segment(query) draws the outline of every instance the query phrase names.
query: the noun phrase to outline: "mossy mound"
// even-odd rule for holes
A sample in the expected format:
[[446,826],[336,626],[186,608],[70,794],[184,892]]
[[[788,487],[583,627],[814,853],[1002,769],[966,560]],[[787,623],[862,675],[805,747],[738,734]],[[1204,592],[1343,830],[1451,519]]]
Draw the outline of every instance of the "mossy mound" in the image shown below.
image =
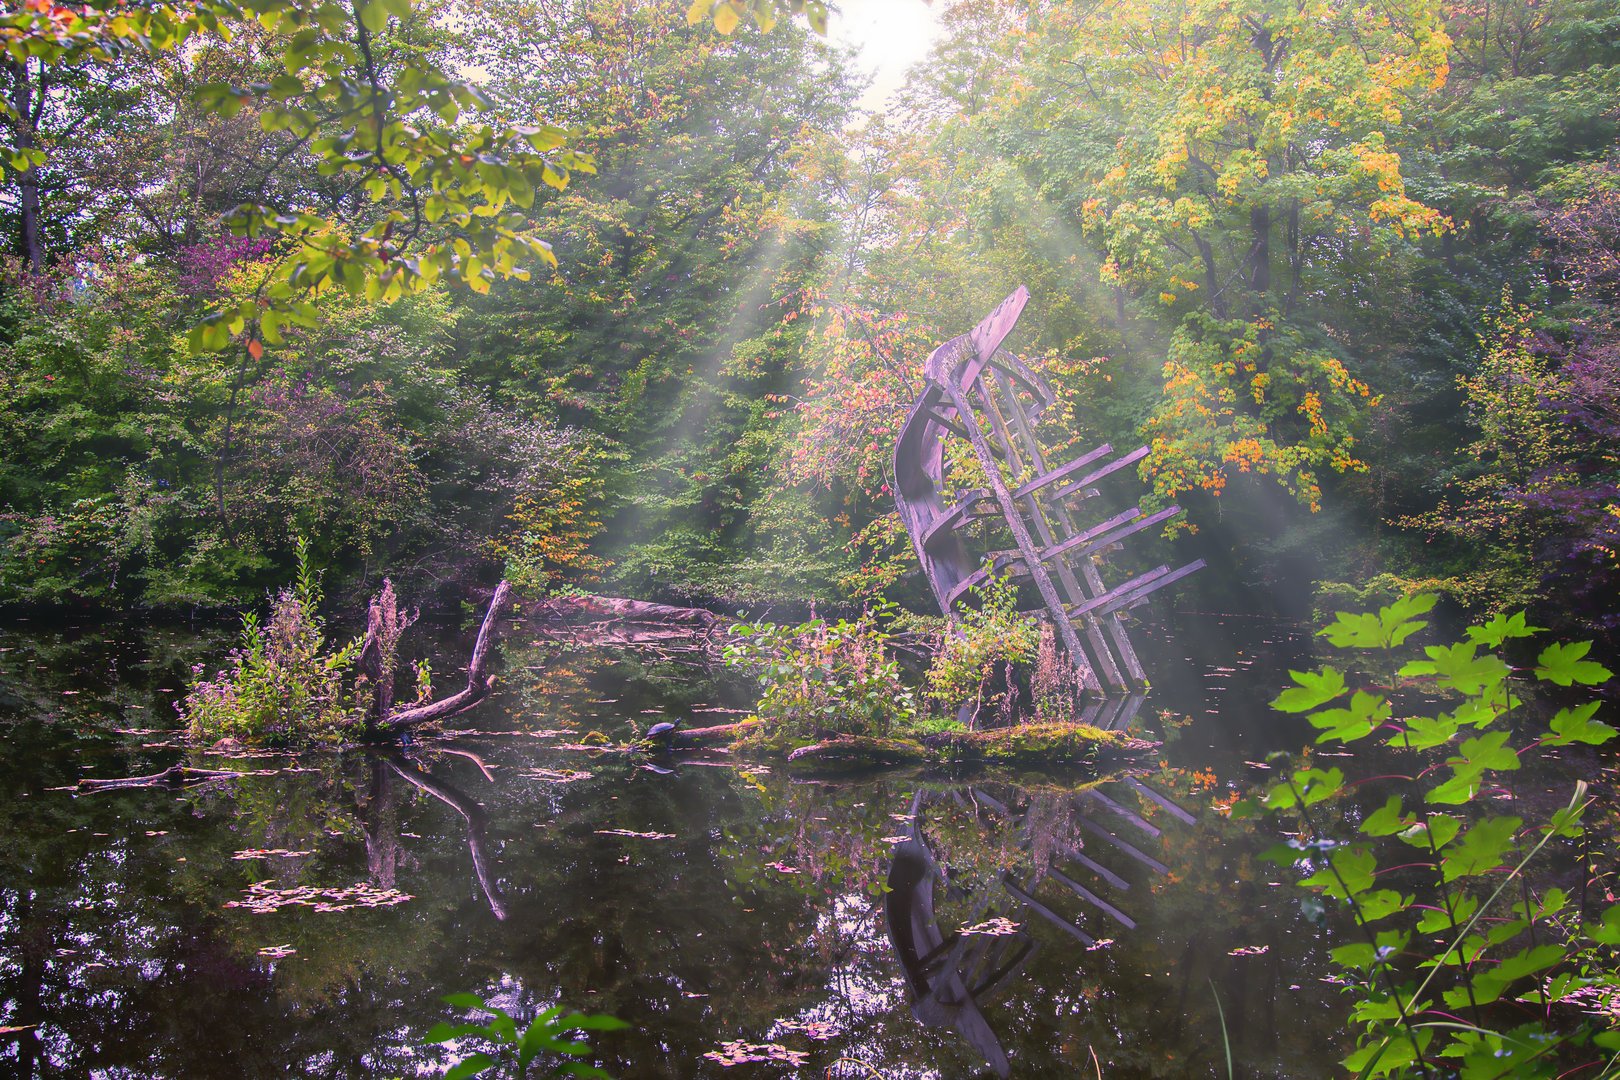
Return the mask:
[[940,733],[924,740],[938,756],[950,761],[1020,765],[1092,763],[1136,756],[1156,749],[1156,744],[1085,724],[1035,723],[982,731]]
[[913,740],[846,735],[798,747],[787,754],[789,765],[804,768],[860,768],[924,763],[936,759],[928,748]]
[[844,770],[918,764],[987,764],[1033,766],[1076,764],[1095,765],[1136,757],[1154,750],[1158,744],[1084,724],[1040,723],[974,732],[946,732],[927,735],[918,739],[844,735],[807,743],[784,732],[767,732],[754,725],[744,737],[732,742],[732,749],[746,754],[784,758],[795,768]]

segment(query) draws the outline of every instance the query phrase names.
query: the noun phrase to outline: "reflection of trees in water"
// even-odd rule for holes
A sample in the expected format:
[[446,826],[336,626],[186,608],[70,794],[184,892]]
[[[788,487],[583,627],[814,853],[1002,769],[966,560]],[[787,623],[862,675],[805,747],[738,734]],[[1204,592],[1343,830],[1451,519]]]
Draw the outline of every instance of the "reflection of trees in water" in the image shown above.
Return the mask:
[[[1013,904],[1002,875],[1092,938],[1119,936],[1121,948],[1091,952],[1040,914],[1016,917],[1039,948],[986,1002],[985,1019],[1024,1071],[1059,1069],[1092,1040],[1109,1075],[1179,1071],[1161,1052],[1220,1034],[1204,978],[1216,977],[1234,1029],[1245,1011],[1223,976],[1224,944],[1256,944],[1267,916],[1243,913],[1207,821],[1195,829],[1119,783],[1098,791],[1164,834],[1155,840],[1074,784],[936,783],[898,772],[836,784],[795,782],[776,772],[680,765],[670,777],[639,770],[632,756],[565,754],[525,738],[458,742],[489,766],[426,744],[410,757],[304,755],[293,770],[199,790],[110,792],[79,798],[42,790],[76,779],[77,757],[0,766],[0,799],[0,829],[19,842],[0,852],[0,1001],[33,1002],[48,1021],[36,1044],[69,1074],[412,1075],[419,1034],[442,1016],[438,993],[473,989],[526,1016],[556,1001],[623,1016],[639,1029],[613,1039],[605,1066],[622,1075],[683,1076],[723,1038],[772,1039],[815,1050],[819,1062],[848,1052],[892,1075],[970,1075],[975,1066],[968,1044],[918,1024],[904,1007],[908,983],[885,935],[883,889],[913,795],[925,792],[923,835],[947,873],[939,891],[939,922],[949,933],[972,924],[980,887]],[[265,877],[281,887],[370,883],[414,894],[397,909],[256,915],[220,906]],[[1078,823],[1085,816],[1107,824],[1186,881],[1156,874]],[[1055,867],[1143,926],[1124,933],[1051,874]],[[1069,846],[1130,884],[1122,899],[1061,855]],[[823,1021],[837,1032],[827,1043],[795,1042],[783,1021]],[[312,850],[306,857],[233,860],[238,849]],[[1194,927],[1222,952],[1182,959]],[[96,769],[125,775],[168,760],[117,760]],[[575,783],[550,783],[540,767],[591,772]],[[290,944],[296,955],[271,965],[257,950]],[[609,829],[674,834],[668,841],[600,834]],[[1010,952],[982,962],[975,984],[1006,965]],[[287,760],[245,758],[242,768],[272,768]],[[1275,957],[1240,960],[1258,974]]]
[[501,689],[493,706],[510,717],[514,727],[525,728],[556,726],[616,733],[633,721],[643,728],[658,720],[689,716],[691,707],[714,704],[728,693],[729,682],[708,648],[687,630],[649,630],[652,640],[640,640],[634,627],[618,627],[586,640],[548,632],[540,638],[520,632],[500,646],[505,663]]

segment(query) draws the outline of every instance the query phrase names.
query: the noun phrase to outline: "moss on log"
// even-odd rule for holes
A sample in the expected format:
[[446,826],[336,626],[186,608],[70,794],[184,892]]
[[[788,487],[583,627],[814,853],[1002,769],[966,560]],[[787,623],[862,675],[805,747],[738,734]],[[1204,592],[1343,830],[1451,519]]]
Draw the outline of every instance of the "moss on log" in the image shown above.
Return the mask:
[[924,740],[941,758],[954,761],[1025,765],[1088,763],[1138,756],[1153,751],[1158,744],[1084,724],[1036,723],[982,731],[940,733]]
[[812,769],[852,769],[929,763],[998,764],[1026,766],[1111,763],[1138,757],[1156,750],[1159,744],[1087,725],[1058,723],[1027,724],[985,731],[935,733],[916,739],[842,735],[798,746],[784,732],[771,733],[760,721],[753,721],[679,733],[677,747],[725,745],[748,756],[783,758],[794,767]]
[[826,767],[855,768],[928,762],[933,756],[922,744],[910,740],[848,735],[825,740],[796,748],[787,754],[787,762],[798,767]]

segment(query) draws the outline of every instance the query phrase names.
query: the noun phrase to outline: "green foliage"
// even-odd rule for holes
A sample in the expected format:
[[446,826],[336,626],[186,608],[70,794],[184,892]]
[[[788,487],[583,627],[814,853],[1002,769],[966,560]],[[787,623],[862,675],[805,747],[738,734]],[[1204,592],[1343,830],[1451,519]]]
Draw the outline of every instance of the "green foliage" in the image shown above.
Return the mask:
[[297,577],[292,587],[282,589],[274,598],[268,622],[263,628],[253,613],[244,614],[240,645],[229,657],[228,667],[207,678],[197,665],[181,711],[190,738],[210,742],[227,737],[254,744],[287,745],[341,741],[361,722],[347,680],[362,643],[357,639],[335,648],[328,645],[325,622],[319,611],[322,598],[318,573],[311,567],[308,542],[301,537],[296,543]]
[[865,611],[853,622],[842,618],[833,624],[817,617],[792,627],[769,623],[740,623],[733,625],[723,653],[726,664],[756,677],[763,692],[754,712],[775,732],[807,740],[842,734],[884,737],[906,729],[919,713],[913,692],[901,682],[899,666],[886,650],[891,635],[883,624],[891,608],[881,604]]
[[[548,244],[533,234],[522,211],[533,205],[538,190],[566,188],[571,171],[592,171],[591,159],[568,147],[568,132],[546,123],[495,125],[478,121],[489,100],[431,50],[399,47],[422,15],[411,0],[376,0],[351,5],[330,0],[220,0],[178,10],[167,5],[126,5],[103,1],[69,9],[48,3],[9,10],[0,20],[10,61],[47,69],[89,59],[110,64],[172,50],[205,33],[227,41],[241,33],[266,33],[281,70],[244,86],[222,81],[201,86],[196,95],[206,109],[227,119],[251,106],[263,131],[284,134],[287,152],[310,156],[321,176],[337,177],[368,200],[345,219],[297,206],[245,202],[233,217],[239,234],[280,237],[283,253],[252,298],[221,306],[194,329],[189,341],[195,350],[219,350],[238,338],[254,360],[291,325],[312,326],[317,315],[311,298],[336,287],[372,299],[393,299],[452,280],[484,292],[496,278],[525,278],[524,257],[556,264]],[[13,168],[36,169],[43,163],[24,140],[0,152]],[[16,124],[20,118],[8,99],[3,113]]]
[[[1454,1069],[1460,1077],[1553,1076],[1571,1062],[1599,1063],[1620,1037],[1609,1012],[1588,1016],[1566,1004],[1620,990],[1612,926],[1620,924],[1620,905],[1608,906],[1594,925],[1561,887],[1536,888],[1526,871],[1551,841],[1582,837],[1587,785],[1581,782],[1567,806],[1549,815],[1514,799],[1507,781],[1539,747],[1608,744],[1618,732],[1595,718],[1599,700],[1561,708],[1540,726],[1514,693],[1514,669],[1496,650],[1543,632],[1518,612],[1470,628],[1463,642],[1423,647],[1424,658],[1406,661],[1397,673],[1449,696],[1453,707],[1436,715],[1409,715],[1383,684],[1358,685],[1335,667],[1290,673],[1295,683],[1272,703],[1280,711],[1302,713],[1320,732],[1316,742],[1350,746],[1382,734],[1395,753],[1417,756],[1395,794],[1360,820],[1359,836],[1332,836],[1320,804],[1347,797],[1354,786],[1339,768],[1287,767],[1286,754],[1273,757],[1287,772],[1259,801],[1266,811],[1297,815],[1294,838],[1272,850],[1271,858],[1307,870],[1300,883],[1342,903],[1363,939],[1331,950],[1350,994],[1358,1046],[1343,1064],[1359,1076],[1414,1075]],[[1392,666],[1437,600],[1426,595],[1405,598],[1372,614],[1341,613],[1320,635],[1373,670]],[[1613,674],[1585,657],[1591,643],[1551,644],[1540,652],[1534,679],[1558,686],[1600,687]],[[1539,1018],[1499,1030],[1492,1026],[1515,1013],[1490,1009],[1495,1002],[1532,1003]]]
[[984,706],[984,696],[997,673],[1008,678],[1013,665],[1028,665],[1035,660],[1040,638],[1036,619],[1017,610],[1017,591],[1009,577],[990,576],[972,591],[976,606],[964,606],[943,635],[927,674],[928,696],[952,715],[963,704],[976,697],[978,706]]
[[507,1080],[522,1080],[537,1076],[571,1076],[609,1078],[609,1074],[580,1060],[592,1052],[584,1037],[593,1032],[609,1032],[627,1029],[629,1024],[610,1015],[567,1012],[560,1004],[543,1009],[520,1032],[516,1016],[467,992],[445,996],[444,1002],[466,1011],[488,1014],[490,1019],[482,1023],[438,1023],[424,1036],[427,1043],[443,1043],[471,1039],[489,1047],[464,1058],[444,1074],[444,1080],[463,1080],[492,1073]]

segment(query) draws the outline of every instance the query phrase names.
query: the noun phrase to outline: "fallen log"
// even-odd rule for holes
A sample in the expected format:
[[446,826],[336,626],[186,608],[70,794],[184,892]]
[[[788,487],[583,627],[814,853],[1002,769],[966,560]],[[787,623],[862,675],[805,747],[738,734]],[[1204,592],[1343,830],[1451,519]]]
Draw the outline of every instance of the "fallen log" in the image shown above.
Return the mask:
[[467,685],[462,691],[434,702],[393,711],[377,723],[377,731],[384,733],[398,733],[420,725],[452,716],[471,708],[487,698],[493,687],[493,677],[487,673],[488,654],[498,629],[498,616],[512,590],[509,582],[502,580],[495,590],[476,638],[469,664]]
[[1142,756],[1157,750],[1160,744],[1085,724],[1055,723],[1032,723],[981,731],[942,732],[924,737],[923,742],[944,758],[955,761],[1028,765],[1084,763]]
[[787,762],[801,766],[878,766],[920,763],[928,761],[932,756],[925,746],[910,740],[847,735],[796,748],[787,755]]
[[734,723],[682,730],[676,729],[671,738],[671,746],[678,749],[724,746],[747,734],[761,730],[764,722],[755,718]]
[[251,774],[239,771],[206,769],[176,765],[158,773],[133,777],[101,779],[87,778],[80,779],[77,783],[78,790],[88,791],[165,786],[181,787],[187,784],[219,779],[237,778]]
[[629,599],[594,595],[542,599],[531,604],[525,613],[530,616],[557,620],[588,619],[648,623],[683,623],[708,628],[721,621],[721,617],[704,609],[671,606]]

